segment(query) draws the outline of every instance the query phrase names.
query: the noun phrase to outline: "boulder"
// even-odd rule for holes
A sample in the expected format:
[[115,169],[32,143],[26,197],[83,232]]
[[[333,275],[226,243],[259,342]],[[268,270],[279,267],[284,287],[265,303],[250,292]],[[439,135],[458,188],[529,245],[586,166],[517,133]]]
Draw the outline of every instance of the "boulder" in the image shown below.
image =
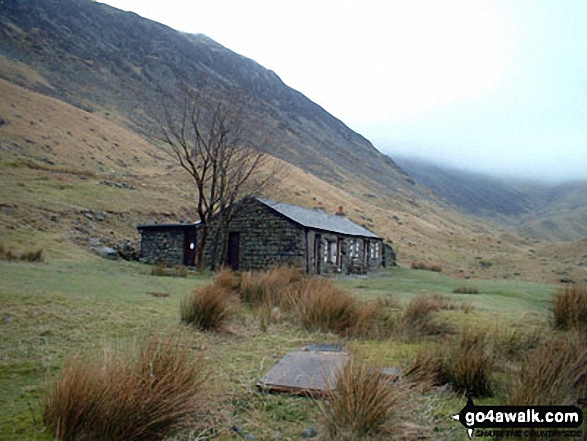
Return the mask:
[[117,260],[118,258],[118,251],[113,248],[103,246],[105,247],[95,247],[94,246],[93,251],[101,257],[110,260]]

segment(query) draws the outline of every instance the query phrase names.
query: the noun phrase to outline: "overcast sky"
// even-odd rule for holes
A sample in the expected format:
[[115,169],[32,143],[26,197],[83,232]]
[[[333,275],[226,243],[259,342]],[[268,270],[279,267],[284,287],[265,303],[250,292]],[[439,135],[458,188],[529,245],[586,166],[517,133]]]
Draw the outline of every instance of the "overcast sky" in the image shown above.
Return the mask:
[[587,179],[587,0],[552,1],[548,0],[437,0],[368,0],[298,0],[285,2],[276,0],[192,0],[163,2],[159,0],[102,0],[111,5],[190,33],[203,33],[228,48],[276,72],[285,83],[301,92],[373,142],[377,148],[393,157],[411,155],[470,169],[511,176],[557,180],[575,178]]

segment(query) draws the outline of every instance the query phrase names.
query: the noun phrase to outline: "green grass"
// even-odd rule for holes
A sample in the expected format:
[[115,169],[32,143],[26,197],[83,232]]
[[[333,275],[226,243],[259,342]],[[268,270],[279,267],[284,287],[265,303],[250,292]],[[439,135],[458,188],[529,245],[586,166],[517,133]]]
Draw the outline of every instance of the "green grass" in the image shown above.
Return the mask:
[[[134,338],[154,329],[167,329],[180,326],[179,308],[182,297],[211,280],[210,276],[190,273],[187,278],[166,278],[150,276],[150,266],[103,260],[83,252],[77,261],[56,260],[49,255],[46,263],[0,262],[0,397],[0,439],[27,439],[50,440],[51,436],[43,431],[40,421],[40,401],[44,394],[46,374],[57,372],[66,355],[99,349],[104,341],[118,341]],[[422,345],[435,345],[433,338],[410,341],[405,339],[345,339],[334,334],[306,331],[298,324],[285,320],[262,329],[259,318],[252,309],[241,307],[229,325],[231,333],[209,333],[193,332],[193,346],[202,351],[214,374],[209,383],[225,419],[218,429],[217,440],[236,439],[230,428],[234,424],[262,439],[275,439],[279,433],[283,439],[299,439],[302,431],[309,427],[320,428],[318,406],[311,400],[262,394],[255,390],[255,382],[287,352],[309,343],[344,343],[348,350],[364,354],[367,360],[386,366],[399,366],[406,363]],[[553,287],[519,282],[474,280],[481,295],[452,294],[452,290],[463,282],[440,274],[399,268],[368,278],[340,279],[336,284],[368,300],[394,294],[404,306],[415,294],[440,293],[457,302],[465,300],[475,306],[471,312],[441,311],[441,317],[460,327],[474,322],[481,326],[498,324],[503,327],[540,326],[548,323]],[[419,397],[428,412],[424,425],[437,425],[442,433],[462,436],[445,414],[445,409],[456,412],[465,404],[451,393],[440,397]],[[169,297],[153,297],[152,292],[169,293]]]

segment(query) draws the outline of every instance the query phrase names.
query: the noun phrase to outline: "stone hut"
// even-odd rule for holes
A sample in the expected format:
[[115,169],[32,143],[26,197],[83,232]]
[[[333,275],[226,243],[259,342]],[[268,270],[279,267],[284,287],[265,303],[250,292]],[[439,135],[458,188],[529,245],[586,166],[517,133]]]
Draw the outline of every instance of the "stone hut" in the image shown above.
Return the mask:
[[[263,270],[279,265],[284,265],[302,268],[309,274],[349,273],[364,273],[379,268],[384,262],[384,244],[381,237],[348,219],[340,206],[338,213],[328,215],[322,207],[310,209],[257,197],[246,197],[237,204],[228,232],[228,237],[223,238],[225,245],[221,263],[235,270]],[[144,261],[151,263],[161,262],[170,265],[193,265],[197,243],[197,224],[157,224],[153,225],[139,225],[138,229],[141,234],[141,256]],[[206,255],[211,256],[208,249]]]

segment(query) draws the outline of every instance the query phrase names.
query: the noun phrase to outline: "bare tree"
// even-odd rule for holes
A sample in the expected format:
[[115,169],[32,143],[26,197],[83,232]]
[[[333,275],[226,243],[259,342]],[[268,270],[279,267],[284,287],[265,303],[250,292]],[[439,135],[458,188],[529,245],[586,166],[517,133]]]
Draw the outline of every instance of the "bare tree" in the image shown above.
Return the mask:
[[245,117],[244,106],[224,101],[212,101],[192,92],[186,92],[180,109],[173,111],[163,102],[164,120],[159,122],[163,141],[170,147],[170,151],[179,164],[192,178],[196,191],[196,211],[200,220],[196,257],[196,264],[199,269],[203,269],[205,260],[205,251],[213,233],[210,259],[212,270],[224,259],[228,231],[234,212],[235,203],[244,196],[259,193],[275,179],[276,172],[261,173],[261,169],[267,165],[270,158],[264,145],[254,143],[253,125]]

